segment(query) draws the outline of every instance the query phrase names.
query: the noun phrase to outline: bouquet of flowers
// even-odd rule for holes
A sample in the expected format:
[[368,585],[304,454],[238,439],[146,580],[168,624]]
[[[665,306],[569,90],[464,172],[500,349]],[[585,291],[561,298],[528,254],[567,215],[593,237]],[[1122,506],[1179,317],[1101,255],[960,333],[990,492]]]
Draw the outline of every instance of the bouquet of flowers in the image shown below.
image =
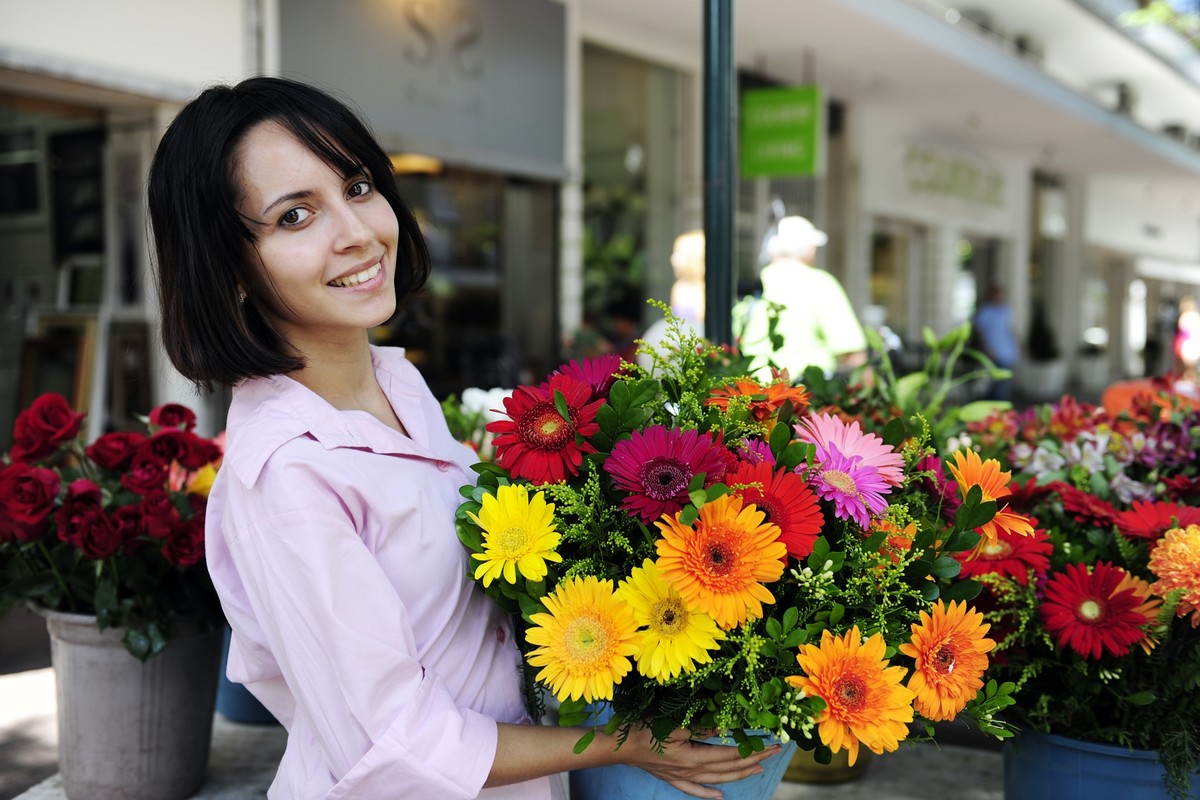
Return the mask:
[[195,614],[210,622],[219,620],[220,608],[204,563],[204,505],[222,454],[220,442],[195,435],[195,413],[180,404],[165,404],[154,409],[147,420],[148,432],[110,432],[85,445],[80,432],[84,415],[75,413],[60,394],[40,395],[15,421],[12,447],[0,466],[0,616],[21,599],[50,610],[95,615],[99,628],[125,627],[124,643],[131,654],[144,660],[161,652],[171,634],[171,620],[180,614]]
[[1018,684],[1018,719],[1034,730],[1100,743],[1158,752],[1174,795],[1181,798],[1200,763],[1200,520],[1199,410],[1165,393],[1136,401],[1130,411],[1114,415],[1070,397],[1020,413],[1009,411],[968,426],[968,435],[981,453],[995,455],[1015,472],[1012,505],[1035,519],[1035,535],[1022,539],[1002,534],[964,565],[963,573],[984,584],[980,603],[997,642],[994,673]]
[[532,705],[538,712],[542,690],[558,699],[560,725],[583,725],[603,706],[609,731],[627,735],[631,725],[647,725],[660,743],[676,729],[727,731],[746,754],[763,746],[755,730],[796,742],[827,764],[832,752],[847,750],[852,764],[861,745],[877,753],[896,749],[902,740],[932,736],[932,723],[963,715],[999,738],[1011,732],[994,715],[1010,702],[1010,688],[987,680],[988,652],[994,647],[980,613],[966,605],[979,586],[958,579],[962,564],[954,557],[995,539],[997,530],[1024,520],[997,508],[998,465],[964,453],[952,486],[926,468],[928,430],[896,421],[882,438],[808,406],[808,392],[782,378],[765,386],[746,378],[736,353],[711,345],[674,322],[648,370],[608,356],[564,364],[539,386],[519,386],[504,402],[504,418],[486,425],[495,436],[495,461],[477,464],[478,484],[465,487],[456,525],[483,590],[517,617]]

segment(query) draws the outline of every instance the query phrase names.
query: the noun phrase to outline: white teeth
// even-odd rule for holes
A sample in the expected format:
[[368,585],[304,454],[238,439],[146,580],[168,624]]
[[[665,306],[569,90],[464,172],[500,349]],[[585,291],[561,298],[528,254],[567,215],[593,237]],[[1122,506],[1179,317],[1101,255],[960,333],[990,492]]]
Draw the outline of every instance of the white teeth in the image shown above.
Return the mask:
[[342,288],[351,287],[374,278],[382,269],[381,262],[378,262],[369,268],[361,272],[343,278],[330,281],[328,285]]

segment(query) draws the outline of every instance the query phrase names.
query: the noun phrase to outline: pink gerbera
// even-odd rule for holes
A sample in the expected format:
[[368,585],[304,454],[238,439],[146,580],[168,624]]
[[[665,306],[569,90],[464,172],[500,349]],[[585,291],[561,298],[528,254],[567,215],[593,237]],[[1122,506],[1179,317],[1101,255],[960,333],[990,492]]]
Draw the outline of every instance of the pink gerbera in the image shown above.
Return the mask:
[[1179,505],[1174,503],[1133,501],[1131,509],[1117,513],[1114,520],[1115,524],[1122,534],[1129,537],[1157,540],[1167,531],[1172,528],[1200,524],[1200,508]]
[[[599,399],[589,403],[591,388],[565,375],[555,375],[542,387],[519,386],[504,402],[505,410],[509,418],[488,423],[486,430],[495,434],[496,462],[515,476],[539,484],[563,481],[567,475],[575,475],[582,461],[582,453],[595,451],[587,441],[577,442],[577,436],[586,439],[600,428],[594,421],[597,410],[605,402]],[[560,412],[555,401],[555,391],[562,393],[568,412],[567,418]]]
[[624,509],[648,524],[666,514],[676,514],[688,501],[688,486],[696,474],[705,473],[705,484],[709,485],[724,478],[729,454],[709,437],[694,430],[669,429],[663,426],[652,426],[642,431],[634,431],[629,439],[617,442],[604,466],[618,488],[630,493],[621,503]]
[[903,457],[876,435],[864,432],[857,421],[846,422],[830,414],[818,413],[802,418],[796,428],[797,437],[816,446],[819,461],[821,452],[834,444],[843,455],[861,458],[863,465],[873,467],[884,482],[891,487],[898,487],[904,482]]
[[843,455],[835,444],[829,443],[824,460],[819,464],[811,483],[821,498],[834,503],[834,515],[842,519],[852,519],[865,529],[869,527],[871,514],[881,515],[888,506],[882,495],[890,488],[880,476],[876,467],[863,463],[861,457]]
[[565,375],[591,387],[595,396],[607,398],[609,391],[623,370],[620,355],[609,354],[577,360],[573,360],[560,366],[554,374]]

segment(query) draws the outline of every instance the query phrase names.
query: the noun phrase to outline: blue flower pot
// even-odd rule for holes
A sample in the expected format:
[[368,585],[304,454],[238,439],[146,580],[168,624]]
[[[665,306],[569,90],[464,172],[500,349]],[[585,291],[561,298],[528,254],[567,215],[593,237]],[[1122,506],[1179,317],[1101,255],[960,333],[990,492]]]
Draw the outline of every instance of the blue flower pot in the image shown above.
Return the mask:
[[[1164,772],[1154,752],[1081,741],[1061,736],[1025,731],[1004,746],[1005,800],[1163,800],[1169,797],[1164,783]],[[1190,797],[1200,798],[1200,776],[1193,776]]]
[[226,625],[220,664],[216,702],[217,711],[226,719],[233,722],[262,725],[271,724],[278,724],[274,716],[241,684],[230,681],[226,676],[226,667],[231,636],[231,629]]
[[[640,768],[621,765],[600,768],[575,770],[570,773],[570,800],[692,800],[691,796],[680,791]],[[783,745],[782,752],[761,762],[763,773],[734,782],[717,785],[726,800],[770,800],[778,788],[797,746],[793,741]],[[711,744],[737,746],[730,737],[714,737],[704,741]],[[605,723],[612,714],[605,709],[598,712],[599,724]],[[748,731],[753,734],[766,736],[768,745],[779,741],[762,731]]]

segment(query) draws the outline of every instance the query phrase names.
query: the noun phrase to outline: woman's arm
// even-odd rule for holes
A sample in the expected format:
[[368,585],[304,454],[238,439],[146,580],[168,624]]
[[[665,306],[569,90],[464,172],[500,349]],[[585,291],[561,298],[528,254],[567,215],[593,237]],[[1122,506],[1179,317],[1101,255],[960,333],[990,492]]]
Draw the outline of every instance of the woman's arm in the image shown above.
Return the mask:
[[575,754],[573,749],[583,729],[525,725],[499,724],[496,757],[485,786],[499,786],[559,772],[619,764],[640,767],[685,793],[698,798],[722,798],[720,790],[702,784],[729,782],[760,773],[762,769],[759,762],[780,752],[779,745],[771,745],[743,760],[736,747],[709,745],[681,737],[667,741],[661,756],[652,746],[649,728],[634,729],[621,747],[617,749],[619,738],[597,729],[596,738],[582,754]]

